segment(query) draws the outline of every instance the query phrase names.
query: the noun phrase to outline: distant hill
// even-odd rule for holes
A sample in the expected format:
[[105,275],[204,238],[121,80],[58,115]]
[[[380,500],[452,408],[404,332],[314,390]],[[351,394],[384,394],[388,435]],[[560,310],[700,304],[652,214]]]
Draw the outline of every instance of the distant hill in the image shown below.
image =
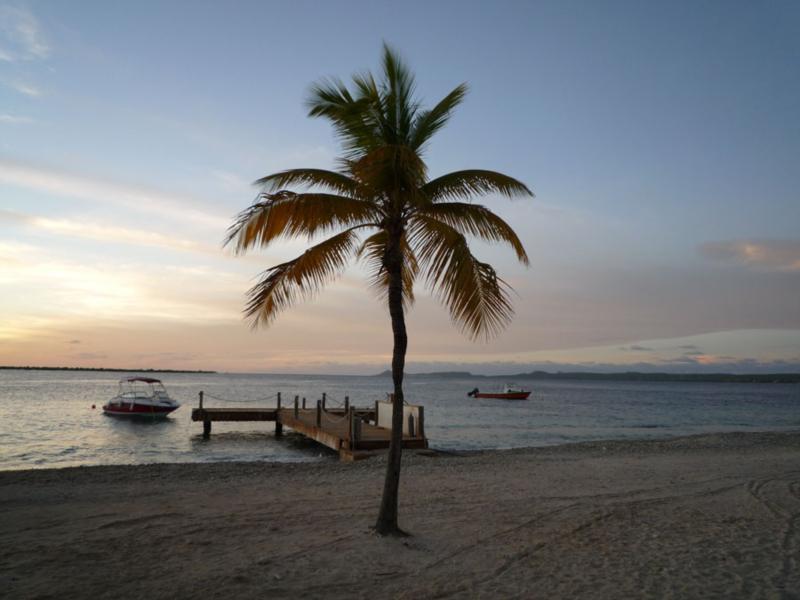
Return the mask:
[[[516,380],[560,380],[669,382],[769,383],[800,383],[800,373],[750,374],[704,373],[663,373],[629,372],[602,373],[594,372],[560,372],[552,373],[544,371],[536,371],[507,375],[477,375],[464,371],[445,371],[441,372],[415,373],[406,373],[404,377],[468,378]],[[375,375],[377,377],[391,377],[391,371],[387,370]]]
[[202,374],[212,374],[217,371],[193,370],[154,369],[151,368],[145,369],[100,368],[86,367],[52,367],[30,366],[4,366],[0,365],[0,370],[32,370],[55,371],[78,371],[101,372],[123,372],[146,373],[179,373]]
[[[440,371],[442,372],[418,373],[405,373],[404,377],[426,377],[449,378],[459,378],[480,377],[484,377],[479,375],[473,375],[472,373],[465,371]],[[391,370],[387,370],[372,376],[377,377],[391,377],[392,375]]]

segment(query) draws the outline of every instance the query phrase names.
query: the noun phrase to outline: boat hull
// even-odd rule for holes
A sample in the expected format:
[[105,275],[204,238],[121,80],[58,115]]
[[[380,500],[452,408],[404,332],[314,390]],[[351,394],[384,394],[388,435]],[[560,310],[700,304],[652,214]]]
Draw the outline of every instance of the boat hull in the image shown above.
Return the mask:
[[125,403],[121,404],[107,404],[102,407],[105,414],[112,416],[141,417],[164,417],[178,408],[177,406],[162,406],[134,403]]
[[496,393],[483,393],[479,392],[472,395],[475,398],[495,399],[512,400],[527,400],[532,392],[527,391],[522,392]]

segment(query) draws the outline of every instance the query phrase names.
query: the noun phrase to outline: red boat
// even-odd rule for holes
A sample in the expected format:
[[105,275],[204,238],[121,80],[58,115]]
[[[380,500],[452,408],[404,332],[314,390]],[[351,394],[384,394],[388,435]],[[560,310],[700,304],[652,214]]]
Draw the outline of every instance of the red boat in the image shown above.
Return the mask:
[[106,415],[121,416],[162,417],[179,408],[180,404],[169,396],[161,381],[157,379],[144,377],[129,377],[119,381],[119,393],[102,407]]
[[480,392],[477,387],[466,395],[475,398],[497,399],[510,400],[527,400],[531,393],[531,391],[517,386],[506,385],[501,391],[493,392]]

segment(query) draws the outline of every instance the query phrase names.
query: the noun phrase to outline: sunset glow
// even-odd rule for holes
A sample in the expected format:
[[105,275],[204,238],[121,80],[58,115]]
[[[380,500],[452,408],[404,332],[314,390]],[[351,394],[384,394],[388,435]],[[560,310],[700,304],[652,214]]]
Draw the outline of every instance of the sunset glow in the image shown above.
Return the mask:
[[[370,373],[386,369],[392,351],[387,307],[367,288],[361,267],[354,267],[316,299],[283,314],[271,328],[252,331],[241,317],[245,294],[260,270],[302,252],[305,243],[293,241],[241,258],[221,249],[226,228],[257,192],[248,182],[285,167],[334,167],[340,148],[326,124],[306,118],[303,100],[310,84],[320,78],[370,67],[384,38],[396,46],[419,74],[421,91],[435,96],[465,80],[471,90],[461,111],[427,151],[432,174],[481,165],[514,175],[537,192],[534,200],[487,199],[487,205],[514,226],[532,258],[530,269],[518,266],[510,252],[480,243],[474,247],[515,289],[516,318],[506,332],[488,343],[471,343],[452,327],[446,312],[419,286],[417,304],[408,316],[410,371],[451,370],[504,373],[533,370],[600,369],[767,371],[800,370],[800,276],[798,132],[797,36],[777,17],[746,8],[695,17],[726,26],[685,31],[682,40],[670,38],[682,16],[668,5],[598,13],[591,4],[579,21],[565,7],[527,8],[513,19],[497,7],[465,12],[457,32],[417,30],[410,13],[388,20],[389,5],[362,3],[343,30],[327,28],[326,10],[310,23],[299,7],[282,6],[284,23],[303,22],[309,43],[298,44],[290,26],[262,33],[274,10],[259,2],[242,12],[211,4],[194,7],[183,39],[175,40],[173,24],[185,17],[178,5],[166,6],[157,21],[144,6],[97,3],[76,10],[67,3],[15,3],[0,14],[0,365],[180,368],[234,371]],[[768,29],[776,44],[751,47],[754,57],[740,53],[739,39]],[[366,36],[353,34],[361,20],[389,25]],[[624,17],[640,35],[620,34],[615,24]],[[214,33],[219,27],[238,33],[221,40]]]

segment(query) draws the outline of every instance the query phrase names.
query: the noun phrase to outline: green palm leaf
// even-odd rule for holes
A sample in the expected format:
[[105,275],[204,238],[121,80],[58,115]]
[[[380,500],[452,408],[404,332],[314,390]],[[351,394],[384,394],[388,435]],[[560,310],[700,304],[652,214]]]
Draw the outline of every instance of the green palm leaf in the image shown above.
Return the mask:
[[491,265],[480,261],[472,255],[465,237],[455,229],[446,224],[429,217],[418,216],[412,226],[410,240],[425,273],[428,285],[438,296],[441,302],[449,309],[452,320],[469,337],[487,339],[499,333],[510,321],[514,313],[509,294],[510,287],[499,278]]
[[377,221],[382,217],[374,205],[359,199],[331,194],[311,193],[296,193],[283,191],[276,194],[262,195],[263,199],[239,214],[229,230],[223,245],[233,244],[235,252],[240,253],[252,247],[265,247],[276,238],[283,237],[311,236],[338,228]]
[[529,265],[529,259],[521,241],[511,227],[501,218],[484,206],[466,203],[454,202],[442,202],[420,209],[420,213],[444,223],[464,234],[475,236],[487,241],[508,243],[514,250],[519,260],[525,265]]
[[340,194],[351,195],[357,193],[358,183],[346,174],[322,169],[292,169],[268,175],[257,180],[253,184],[263,188],[264,193],[275,192],[293,185],[320,187]]
[[449,120],[454,110],[463,100],[466,95],[468,88],[466,84],[460,84],[442,99],[436,106],[429,110],[419,112],[414,120],[409,141],[409,145],[414,149],[421,152],[430,140]]
[[327,283],[333,279],[345,269],[357,246],[356,228],[351,228],[332,237],[310,248],[293,260],[272,267],[264,272],[258,282],[247,292],[247,302],[244,312],[254,327],[271,323],[278,313],[298,301],[310,299]]
[[523,183],[511,177],[494,171],[473,169],[453,172],[446,174],[428,182],[422,187],[422,191],[433,202],[452,200],[469,199],[473,197],[496,193],[512,198],[516,196],[534,196],[530,189]]

